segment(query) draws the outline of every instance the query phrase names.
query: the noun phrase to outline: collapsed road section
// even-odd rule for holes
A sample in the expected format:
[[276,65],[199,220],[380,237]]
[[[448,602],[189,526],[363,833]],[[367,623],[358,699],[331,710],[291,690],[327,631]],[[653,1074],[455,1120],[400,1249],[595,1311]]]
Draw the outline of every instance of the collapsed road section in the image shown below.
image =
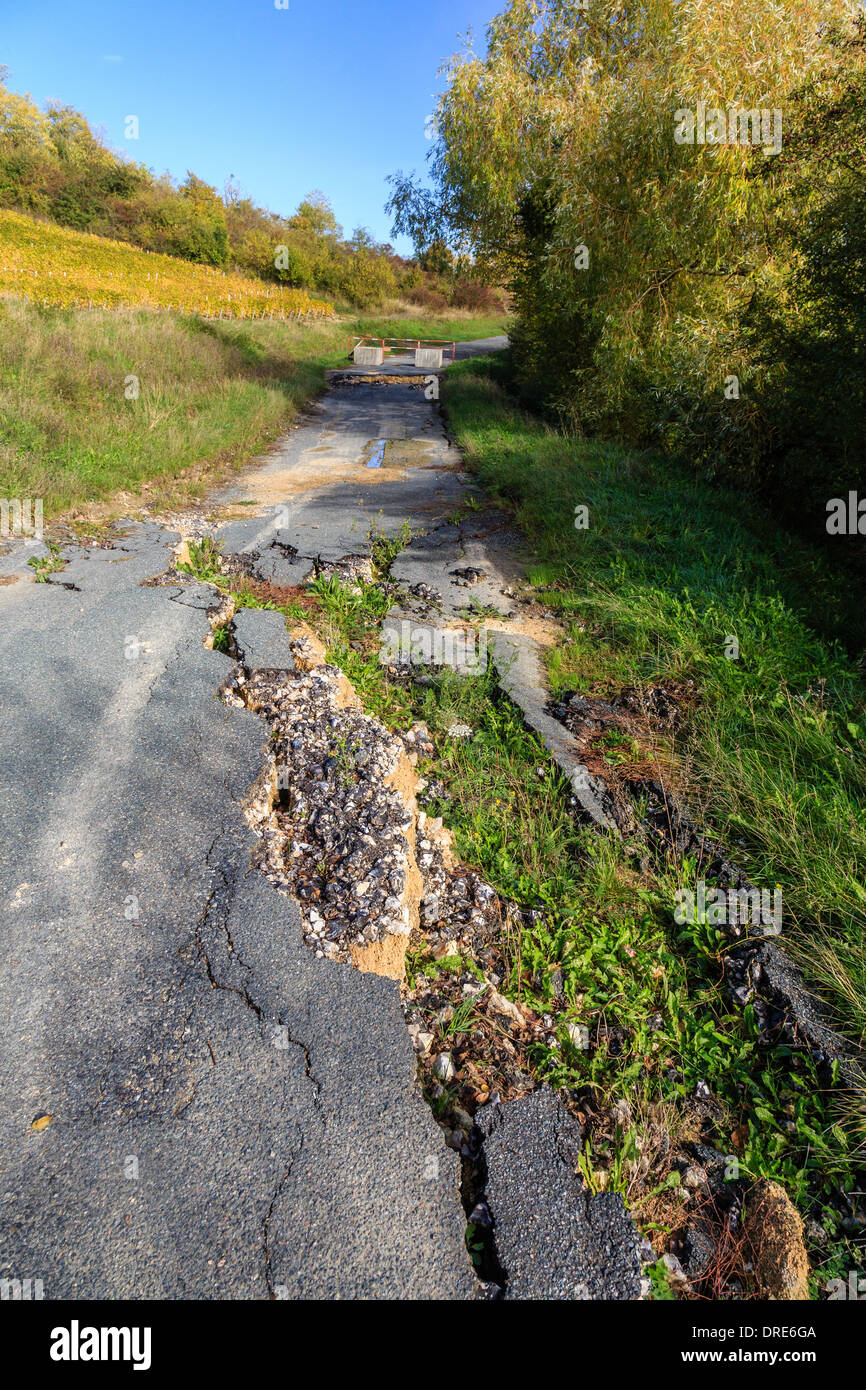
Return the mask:
[[476,1286],[465,1251],[459,1158],[448,1150],[417,1088],[412,1050],[394,983],[317,958],[303,943],[298,909],[250,864],[257,842],[242,809],[262,766],[262,721],[214,698],[232,663],[205,645],[214,591],[199,585],[142,588],[142,581],[167,567],[177,537],[144,525],[108,548],[65,551],[76,590],[22,581],[0,589],[5,780],[0,845],[4,969],[0,980],[2,1114],[0,1264],[2,1278],[41,1278],[46,1298],[468,1298]]
[[[493,889],[473,875],[472,901],[459,903],[465,872],[454,860],[448,831],[418,811],[412,757],[424,746],[426,730],[418,723],[402,736],[392,735],[363,709],[341,672],[328,664],[313,632],[287,634],[281,614],[244,609],[235,622],[237,668],[222,686],[222,698],[234,707],[255,710],[268,724],[267,762],[247,802],[246,816],[261,841],[254,860],[270,882],[298,900],[305,943],[318,958],[351,962],[356,968],[404,983],[408,943],[421,935],[455,953],[463,930],[479,926],[492,936],[501,930],[504,909]],[[642,1265],[655,1259],[615,1194],[590,1195],[577,1171],[583,1130],[558,1099],[524,1073],[521,1100],[505,1103],[494,1095],[452,1132],[453,1108],[441,1117],[448,1147],[462,1156],[464,1203],[470,1226],[485,1238],[478,1245],[479,1292],[489,1297],[630,1299],[640,1297]],[[449,1078],[450,1054],[429,1057],[430,1044],[416,1022],[409,1028],[419,1059],[437,1077]],[[495,1010],[510,1007],[495,990],[499,975],[472,985],[478,995],[489,989]],[[407,1020],[423,1010],[423,1000],[405,990]]]
[[[483,636],[500,688],[539,733],[570,786],[574,814],[613,828],[623,806],[562,711],[548,706],[539,653],[552,638],[547,615],[520,595],[522,538],[473,492],[423,381],[395,382],[377,375],[359,387],[343,380],[263,462],[182,527],[184,539],[211,537],[213,570],[242,588],[244,605],[174,567],[178,535],[145,523],[103,546],[46,552],[38,586],[21,557],[2,558],[3,678],[13,795],[4,809],[1,857],[7,971],[0,987],[4,1020],[3,1084],[17,1100],[4,1117],[2,1275],[44,1278],[48,1296],[162,1297],[635,1298],[648,1291],[642,1268],[652,1258],[616,1194],[589,1192],[582,1178],[583,1120],[541,1085],[532,1064],[534,1049],[551,1046],[560,1023],[504,996],[501,943],[535,910],[507,901],[457,857],[442,822],[419,809],[414,763],[430,754],[428,731],[419,720],[395,734],[372,717],[310,630],[286,632],[284,601],[301,599],[311,579],[351,595],[380,575],[385,647],[399,669],[417,639]],[[415,948],[453,967],[431,976],[407,967]],[[709,1175],[718,1155],[692,1155]]]

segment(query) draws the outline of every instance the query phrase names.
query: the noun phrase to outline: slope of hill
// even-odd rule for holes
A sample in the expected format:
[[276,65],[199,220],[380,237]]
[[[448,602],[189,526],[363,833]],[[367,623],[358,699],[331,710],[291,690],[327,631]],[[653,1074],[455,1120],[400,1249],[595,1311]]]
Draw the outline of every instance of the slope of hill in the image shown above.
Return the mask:
[[333,306],[302,291],[275,285],[170,256],[141,250],[128,244],[50,224],[0,208],[0,291],[11,292],[36,304],[86,308],[145,307],[155,309],[174,309],[213,318],[246,319],[327,318],[333,315]]
[[143,502],[168,504],[198,495],[218,471],[244,462],[287,427],[297,409],[323,385],[325,365],[336,365],[345,349],[345,328],[335,320],[230,322],[138,308],[108,311],[28,305],[8,295],[0,297],[0,497],[43,499],[45,519],[76,509],[90,519],[104,514],[106,501],[114,496],[108,511],[123,515]]

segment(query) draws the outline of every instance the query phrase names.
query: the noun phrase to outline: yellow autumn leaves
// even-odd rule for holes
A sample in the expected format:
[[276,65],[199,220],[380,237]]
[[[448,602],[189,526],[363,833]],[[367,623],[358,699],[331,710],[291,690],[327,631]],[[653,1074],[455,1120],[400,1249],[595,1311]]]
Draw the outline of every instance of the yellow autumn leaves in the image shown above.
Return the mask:
[[127,244],[41,222],[12,211],[0,210],[0,293],[10,293],[38,304],[115,309],[122,307],[166,309],[218,318],[330,318],[334,307],[299,290],[287,288],[156,253],[144,251]]

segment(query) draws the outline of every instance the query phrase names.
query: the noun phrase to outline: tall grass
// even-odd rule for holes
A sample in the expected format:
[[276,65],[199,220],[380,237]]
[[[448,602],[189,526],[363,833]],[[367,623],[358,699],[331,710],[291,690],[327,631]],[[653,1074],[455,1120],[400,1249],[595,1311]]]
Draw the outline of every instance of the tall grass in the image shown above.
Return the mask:
[[290,422],[298,407],[322,385],[324,365],[338,361],[345,331],[335,326],[255,322],[239,325],[139,310],[109,312],[42,309],[8,297],[0,299],[0,496],[43,497],[46,516],[105,499],[113,493],[151,486],[156,494],[181,480],[188,496],[201,492],[207,470],[217,463],[246,459]]

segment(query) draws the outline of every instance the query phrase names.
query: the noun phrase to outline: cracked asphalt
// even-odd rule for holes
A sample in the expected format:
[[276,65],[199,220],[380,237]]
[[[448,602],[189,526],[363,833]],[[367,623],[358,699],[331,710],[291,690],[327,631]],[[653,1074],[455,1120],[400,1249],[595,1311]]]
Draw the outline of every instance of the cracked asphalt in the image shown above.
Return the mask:
[[2,1127],[0,1277],[43,1279],[47,1298],[453,1297],[470,1295],[474,1281],[464,1256],[457,1165],[418,1093],[396,985],[312,958],[300,939],[294,906],[248,867],[253,841],[240,807],[262,764],[263,725],[254,715],[227,708],[214,695],[230,667],[226,658],[204,648],[210,590],[140,587],[140,581],[167,568],[175,537],[143,525],[116,550],[81,552],[59,577],[79,588],[19,583],[0,591],[5,780],[0,847],[4,968],[0,980]]
[[[43,1279],[46,1298],[467,1298],[476,1283],[464,1247],[459,1165],[420,1095],[397,984],[313,957],[301,940],[295,906],[248,867],[254,839],[241,807],[263,764],[264,726],[256,716],[222,705],[215,692],[231,668],[227,657],[205,649],[210,589],[141,586],[168,567],[178,536],[146,523],[133,528],[114,550],[68,548],[66,568],[37,586],[21,549],[3,558],[2,569],[19,582],[0,588],[0,686],[5,791],[0,812],[0,892],[4,968],[0,977],[2,1136],[0,1140],[0,1277]],[[348,526],[347,545],[333,519],[341,501],[327,497],[322,507],[331,524],[314,553],[345,553],[361,537]],[[311,444],[303,428],[286,439],[290,454]]]
[[[465,1248],[459,1165],[421,1096],[397,983],[314,956],[303,942],[296,905],[250,866],[254,840],[242,807],[264,764],[265,725],[256,715],[224,704],[216,694],[234,662],[204,646],[215,595],[206,585],[146,585],[169,568],[180,534],[150,521],[130,526],[113,549],[65,547],[66,567],[35,585],[21,544],[1,556],[0,622],[4,797],[0,803],[0,1090],[0,1278],[42,1279],[47,1299],[468,1299],[479,1291]],[[424,531],[393,567],[396,579],[441,590],[440,619],[458,622],[469,599],[498,604],[521,567],[517,539],[496,520],[448,519],[465,500],[469,482],[426,388],[429,375],[395,363],[401,383],[357,385],[352,372],[335,374],[330,392],[289,435],[213,498],[226,552],[244,552],[258,575],[282,586],[303,581],[315,567],[370,553],[369,529]],[[572,1221],[568,1182],[550,1207],[551,1223]],[[419,619],[429,608],[411,601],[391,619]],[[459,347],[460,357],[505,346],[493,340]],[[451,571],[471,566],[483,576],[470,589]],[[571,1268],[558,1283],[574,1288]]]

